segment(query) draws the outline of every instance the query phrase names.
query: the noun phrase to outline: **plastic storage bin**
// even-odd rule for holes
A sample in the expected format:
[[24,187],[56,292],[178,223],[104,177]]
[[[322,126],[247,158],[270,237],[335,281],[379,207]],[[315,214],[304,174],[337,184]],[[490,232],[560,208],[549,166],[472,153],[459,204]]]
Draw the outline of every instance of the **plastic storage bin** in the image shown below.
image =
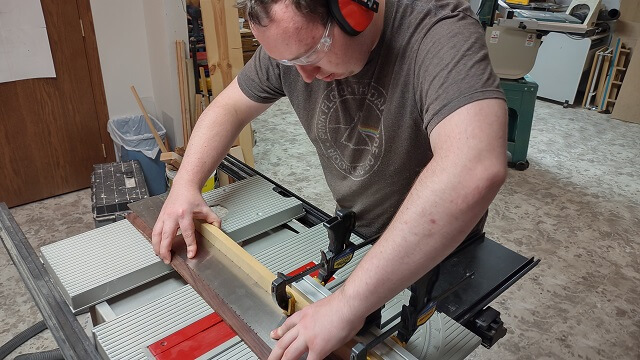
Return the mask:
[[[203,187],[201,191],[203,194],[213,190],[219,186],[217,179],[217,170],[214,170],[213,174],[208,178]],[[178,171],[170,170],[168,167],[166,171],[166,176],[168,188],[171,188],[174,179]]]
[[[143,115],[132,115],[130,116],[120,117],[108,120],[108,130],[114,142],[117,155],[121,161],[125,161],[138,160],[141,166],[150,196],[161,194],[167,191],[165,176],[165,164],[160,161],[160,150],[145,120]],[[164,139],[166,132],[165,128],[155,119],[151,117],[155,128],[161,138]]]

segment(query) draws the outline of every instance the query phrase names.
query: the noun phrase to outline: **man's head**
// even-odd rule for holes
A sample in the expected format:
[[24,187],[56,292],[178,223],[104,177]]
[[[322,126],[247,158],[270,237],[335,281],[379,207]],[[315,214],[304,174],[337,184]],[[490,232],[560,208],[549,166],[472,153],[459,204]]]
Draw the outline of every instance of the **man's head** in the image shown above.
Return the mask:
[[319,0],[240,0],[237,5],[244,10],[255,36],[270,56],[288,65],[295,66],[305,81],[310,82],[316,78],[328,81],[353,75],[363,68],[380,35],[382,22],[376,20],[359,36],[349,36],[340,29],[330,14],[328,2]]

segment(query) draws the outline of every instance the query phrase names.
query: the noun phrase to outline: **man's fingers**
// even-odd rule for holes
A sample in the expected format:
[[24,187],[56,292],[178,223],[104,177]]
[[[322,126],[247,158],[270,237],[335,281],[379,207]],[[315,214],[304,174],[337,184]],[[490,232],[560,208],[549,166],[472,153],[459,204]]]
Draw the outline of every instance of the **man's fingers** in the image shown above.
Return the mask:
[[291,316],[279,327],[271,331],[270,335],[272,338],[277,340],[281,338],[287,333],[298,323],[298,319],[300,312],[296,312]]
[[162,234],[162,241],[160,247],[160,258],[167,264],[169,264],[171,257],[171,248],[173,240],[175,237],[177,232],[178,224],[174,222],[170,223],[165,223]]
[[303,354],[304,354],[308,351],[308,347],[303,337],[298,336],[294,342],[286,349],[282,357],[282,360],[297,360],[301,358]]
[[206,221],[211,224],[219,228],[221,228],[221,220],[215,213],[211,212],[211,214],[207,217]]
[[200,210],[201,216],[198,217],[201,218],[207,222],[207,223],[212,224],[220,229],[221,225],[221,221],[219,217],[212,211],[210,207],[205,204],[204,204],[202,208]]
[[289,347],[297,338],[297,332],[294,328],[294,330],[288,332],[278,340],[269,357],[268,360],[277,360],[283,357],[284,353]]
[[163,225],[164,223],[160,220],[159,219],[154,226],[152,234],[152,243],[153,249],[157,257],[160,253],[160,245],[162,241],[162,235]]
[[182,232],[183,237],[187,247],[187,257],[192,259],[195,255],[197,250],[197,244],[195,234],[195,230],[193,221],[189,218],[183,218],[180,222],[180,228]]

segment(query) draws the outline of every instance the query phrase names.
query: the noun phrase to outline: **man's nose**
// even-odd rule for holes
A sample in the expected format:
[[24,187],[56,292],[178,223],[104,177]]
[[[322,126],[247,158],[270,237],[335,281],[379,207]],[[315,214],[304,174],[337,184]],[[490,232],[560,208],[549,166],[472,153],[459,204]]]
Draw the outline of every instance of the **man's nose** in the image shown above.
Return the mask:
[[296,68],[301,75],[304,81],[308,83],[311,83],[316,77],[320,70],[320,67],[312,65],[296,65]]

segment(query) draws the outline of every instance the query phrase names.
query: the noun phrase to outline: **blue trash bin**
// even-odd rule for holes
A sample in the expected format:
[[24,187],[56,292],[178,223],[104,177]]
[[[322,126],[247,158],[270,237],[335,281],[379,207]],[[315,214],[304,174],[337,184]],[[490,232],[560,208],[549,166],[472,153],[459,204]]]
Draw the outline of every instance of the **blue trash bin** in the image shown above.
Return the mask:
[[[120,161],[138,160],[140,162],[150,196],[161,194],[167,191],[167,187],[165,177],[165,164],[160,161],[161,152],[150,129],[147,124],[143,115],[132,115],[110,119],[108,123],[108,130],[114,142],[117,154]],[[150,117],[159,136],[163,141],[166,134],[166,130],[156,119]]]

